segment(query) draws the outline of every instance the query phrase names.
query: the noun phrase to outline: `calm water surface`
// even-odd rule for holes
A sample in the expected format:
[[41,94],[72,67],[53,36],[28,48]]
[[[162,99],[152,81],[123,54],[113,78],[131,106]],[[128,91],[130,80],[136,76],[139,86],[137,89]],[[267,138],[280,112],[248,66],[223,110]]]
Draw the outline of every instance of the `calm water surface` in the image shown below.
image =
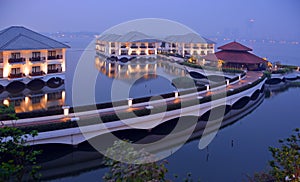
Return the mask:
[[[198,149],[199,140],[197,137],[192,139],[179,150],[169,157],[167,159],[169,163],[167,167],[169,171],[168,175],[171,179],[174,173],[184,178],[187,173],[192,173],[193,178],[203,181],[242,181],[249,174],[267,169],[268,165],[267,161],[271,159],[271,155],[268,151],[268,146],[276,146],[278,139],[284,138],[291,134],[293,129],[300,126],[299,118],[300,98],[299,94],[300,88],[290,88],[283,91],[268,93],[268,97],[261,100],[261,104],[253,108],[243,112],[243,117],[232,124],[220,130],[217,135],[207,148],[203,150]],[[103,174],[108,170],[101,165],[102,156],[89,147],[88,144],[84,144],[76,149],[66,146],[54,145],[44,146],[45,151],[40,162],[44,168],[42,172],[44,180],[59,181],[101,181]],[[300,61],[299,50],[299,45],[284,45],[261,44],[257,45],[253,45],[255,52],[262,56],[266,56],[275,61],[280,60],[284,63],[292,64],[296,64]],[[81,55],[83,48],[88,44],[90,40],[84,39],[72,39],[67,41],[73,46],[67,53],[67,66],[68,72],[66,76],[66,103],[72,105],[71,92],[71,85],[76,64]],[[148,95],[171,91],[174,88],[162,78],[159,77],[154,79],[146,79],[135,85],[132,91],[133,96]],[[96,100],[99,102],[109,101],[110,92],[109,87],[113,79],[103,74],[99,75],[95,90],[102,93],[96,96]],[[145,89],[145,84],[152,89],[150,94],[149,89]]]

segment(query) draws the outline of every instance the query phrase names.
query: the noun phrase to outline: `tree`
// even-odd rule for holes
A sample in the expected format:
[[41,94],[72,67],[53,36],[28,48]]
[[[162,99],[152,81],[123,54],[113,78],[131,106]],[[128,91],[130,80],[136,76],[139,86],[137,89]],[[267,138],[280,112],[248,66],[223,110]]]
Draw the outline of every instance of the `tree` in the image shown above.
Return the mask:
[[272,154],[273,160],[269,162],[270,165],[272,169],[269,173],[277,180],[282,181],[286,180],[293,181],[300,181],[300,133],[298,128],[294,130],[295,134],[290,136],[290,137],[283,140],[279,140],[279,143],[281,143],[281,147],[279,148],[273,147],[269,147],[269,150]]
[[287,181],[296,182],[300,181],[300,133],[298,128],[294,130],[295,134],[290,136],[290,137],[279,141],[280,144],[281,142],[281,146],[277,148],[278,147],[269,147],[269,150],[272,154],[273,160],[269,161],[269,164],[271,168],[271,170],[267,172],[264,172],[255,174],[253,178],[249,177],[248,176],[249,181],[260,182],[264,182],[269,181],[267,182]]
[[[121,181],[128,182],[132,182],[157,181],[170,181],[165,179],[165,175],[167,172],[165,165],[168,162],[164,161],[159,163],[157,162],[153,162],[153,158],[150,154],[143,150],[135,151],[133,147],[130,146],[128,142],[120,141],[116,141],[112,147],[107,150],[106,156],[114,156],[114,158],[120,160],[114,160],[107,157],[105,159],[105,165],[109,167],[109,172],[103,176],[103,180],[111,182],[117,182]],[[137,162],[140,158],[144,158],[142,159],[150,162],[148,163],[138,164],[134,164],[134,162]]]
[[[32,131],[27,134],[18,128],[12,127],[2,127],[0,130],[0,181],[23,181],[24,175],[28,173],[35,180],[39,178],[37,172],[40,166],[36,165],[36,158],[42,151],[33,150],[26,142],[26,140],[29,136],[33,137],[38,135],[37,131]],[[12,119],[18,119],[9,107],[4,108],[0,108],[0,114],[6,114]]]

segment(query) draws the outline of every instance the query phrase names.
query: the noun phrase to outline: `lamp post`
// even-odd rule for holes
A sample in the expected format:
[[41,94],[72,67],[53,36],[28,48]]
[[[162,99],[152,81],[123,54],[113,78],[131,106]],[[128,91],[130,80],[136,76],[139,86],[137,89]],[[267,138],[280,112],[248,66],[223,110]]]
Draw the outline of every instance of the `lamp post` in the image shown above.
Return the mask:
[[133,98],[129,98],[127,99],[128,101],[128,106],[131,107],[132,107],[133,101],[132,103]]
[[70,106],[63,106],[62,108],[64,112],[64,116],[68,116],[69,114],[69,112]]
[[209,91],[210,89],[210,88],[209,84],[205,85],[206,87],[206,91]]
[[176,100],[179,96],[179,92],[178,91],[174,91],[174,96]]

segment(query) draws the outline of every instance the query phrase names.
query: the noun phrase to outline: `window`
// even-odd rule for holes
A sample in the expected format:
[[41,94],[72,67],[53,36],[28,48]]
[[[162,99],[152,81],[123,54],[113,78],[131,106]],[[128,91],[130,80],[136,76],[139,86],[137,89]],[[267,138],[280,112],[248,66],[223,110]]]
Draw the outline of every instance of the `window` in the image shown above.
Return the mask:
[[128,55],[128,51],[126,50],[121,50],[121,55]]
[[148,54],[151,55],[151,54],[155,54],[155,51],[153,50],[148,50]]
[[56,56],[56,51],[48,51],[48,56]]
[[32,97],[31,100],[32,104],[39,104],[42,98],[43,97],[39,96],[37,97]]
[[20,58],[21,56],[20,52],[15,52],[17,53],[11,53],[11,58],[16,59]]
[[48,66],[48,70],[55,70],[56,69],[56,65],[54,64],[49,64]]
[[53,93],[48,93],[47,95],[48,101],[59,100],[57,99],[62,99],[62,92],[57,92]]
[[40,52],[32,52],[32,57],[35,58],[39,58],[41,54]]
[[35,73],[36,72],[40,72],[40,66],[33,66],[32,68],[32,72]]
[[0,68],[0,78],[3,78],[3,68]]
[[121,48],[127,48],[127,45],[124,43],[122,43],[121,46]]
[[115,47],[115,43],[112,42],[111,45],[111,47]]
[[12,68],[11,70],[11,74],[20,74],[20,68]]
[[190,48],[190,44],[184,44],[184,48]]

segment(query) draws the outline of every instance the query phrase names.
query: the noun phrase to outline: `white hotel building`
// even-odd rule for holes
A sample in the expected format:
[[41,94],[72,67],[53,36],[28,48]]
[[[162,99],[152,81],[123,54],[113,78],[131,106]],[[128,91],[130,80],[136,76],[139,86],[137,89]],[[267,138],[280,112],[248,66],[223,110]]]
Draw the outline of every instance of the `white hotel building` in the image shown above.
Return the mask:
[[66,50],[69,46],[64,44],[45,36],[28,29],[21,26],[13,26],[0,31],[0,85],[5,86],[14,81],[20,81],[26,84],[32,80],[38,78],[46,81],[52,77],[59,77],[63,79],[66,68],[65,54]]
[[184,57],[193,55],[204,56],[210,53],[214,53],[214,47],[215,43],[194,33],[192,33],[181,35],[174,35],[170,36],[160,39],[154,38],[145,34],[136,31],[132,31],[127,33],[123,35],[113,34],[106,34],[101,36],[97,38],[96,43],[96,49],[97,53],[103,55],[107,57],[116,57],[120,59],[124,57],[128,58],[135,57],[154,57],[158,54],[164,52],[177,54]]

